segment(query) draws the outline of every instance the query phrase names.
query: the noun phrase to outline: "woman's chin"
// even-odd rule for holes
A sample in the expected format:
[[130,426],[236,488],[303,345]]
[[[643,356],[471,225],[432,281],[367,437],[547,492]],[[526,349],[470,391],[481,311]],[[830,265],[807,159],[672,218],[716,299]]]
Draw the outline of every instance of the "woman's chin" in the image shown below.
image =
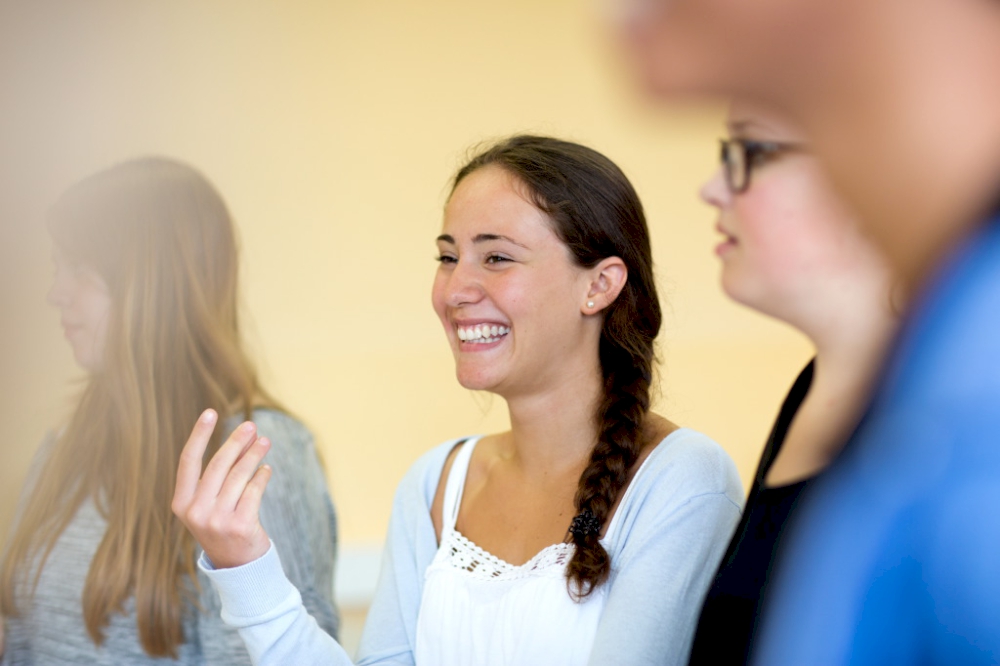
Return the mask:
[[92,374],[96,373],[99,369],[100,364],[98,359],[94,358],[94,355],[88,352],[80,351],[74,349],[73,352],[74,360],[77,366],[88,373]]
[[484,372],[480,369],[462,368],[460,367],[456,369],[456,377],[460,385],[467,390],[478,391],[487,391],[496,393],[498,388],[498,380],[492,373]]
[[471,379],[460,376],[458,378],[459,384],[465,389],[473,391],[486,391],[495,392],[493,382],[487,381],[480,378]]
[[723,292],[733,301],[763,314],[774,317],[782,318],[776,313],[781,311],[784,300],[779,290],[775,289],[770,282],[733,271],[728,273],[724,270],[722,276],[721,284]]

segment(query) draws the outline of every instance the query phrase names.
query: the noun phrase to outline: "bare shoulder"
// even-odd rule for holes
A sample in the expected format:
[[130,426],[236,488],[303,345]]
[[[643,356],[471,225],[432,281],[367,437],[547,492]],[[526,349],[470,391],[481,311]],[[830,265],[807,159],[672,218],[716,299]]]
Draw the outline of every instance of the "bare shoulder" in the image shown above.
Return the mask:
[[[431,516],[437,539],[439,543],[441,538],[444,495],[449,475],[456,456],[469,439],[463,439],[456,443],[449,452],[443,465],[431,507]],[[495,447],[497,435],[483,436],[476,445],[476,454],[486,452]],[[470,475],[478,461],[473,459],[470,463]]]

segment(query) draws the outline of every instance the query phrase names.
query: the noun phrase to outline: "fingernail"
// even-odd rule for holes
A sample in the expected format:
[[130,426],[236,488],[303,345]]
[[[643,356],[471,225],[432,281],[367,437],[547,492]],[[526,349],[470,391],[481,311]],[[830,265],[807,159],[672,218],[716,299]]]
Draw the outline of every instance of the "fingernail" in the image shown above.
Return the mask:
[[240,431],[247,433],[252,432],[254,428],[253,422],[244,422],[240,427]]
[[206,424],[210,424],[215,422],[217,416],[216,412],[212,409],[208,409],[203,412],[201,418],[202,422]]
[[261,446],[265,448],[269,447],[270,445],[270,440],[265,437],[261,437],[258,441]]

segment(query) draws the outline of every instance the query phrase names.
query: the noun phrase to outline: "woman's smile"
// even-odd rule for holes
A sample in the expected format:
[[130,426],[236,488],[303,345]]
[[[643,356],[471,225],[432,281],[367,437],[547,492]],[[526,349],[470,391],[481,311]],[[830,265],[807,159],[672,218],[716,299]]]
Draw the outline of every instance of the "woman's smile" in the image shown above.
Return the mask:
[[460,342],[458,347],[463,351],[476,351],[494,348],[510,333],[510,327],[501,323],[485,321],[476,323],[468,322],[455,322],[455,331]]
[[717,224],[715,228],[717,232],[724,236],[724,240],[715,247],[715,253],[721,258],[725,257],[728,254],[735,249],[738,244],[737,238],[731,233],[724,229],[721,224]]
[[557,386],[562,375],[570,371],[583,347],[584,327],[580,306],[586,302],[585,273],[572,262],[566,247],[557,236],[547,215],[537,207],[510,173],[489,166],[463,180],[455,190],[446,208],[443,232],[437,239],[440,262],[431,299],[454,351],[459,382],[468,389],[497,391],[506,396],[525,390],[536,392],[541,385]]

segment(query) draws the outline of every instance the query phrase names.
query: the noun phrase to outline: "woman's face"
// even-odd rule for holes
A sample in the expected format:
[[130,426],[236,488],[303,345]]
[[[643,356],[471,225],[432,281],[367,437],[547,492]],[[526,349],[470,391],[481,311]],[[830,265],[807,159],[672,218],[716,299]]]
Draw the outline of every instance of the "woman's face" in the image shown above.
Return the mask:
[[48,293],[48,302],[59,309],[65,336],[71,345],[76,363],[88,371],[93,372],[101,369],[107,334],[107,326],[111,305],[111,299],[108,287],[103,278],[92,268],[72,261],[56,247],[53,252],[55,271],[52,286]]
[[722,165],[701,190],[702,199],[718,210],[717,229],[725,238],[715,249],[722,262],[722,285],[725,292],[736,301],[780,318],[792,308],[799,307],[815,296],[833,273],[844,268],[850,260],[850,251],[858,238],[852,216],[834,193],[816,159],[803,150],[803,138],[796,129],[771,113],[745,103],[737,103],[732,108],[728,124],[730,139],[778,144],[779,149],[749,162],[749,185],[745,191],[735,194],[727,183]]
[[756,0],[750,3],[731,2],[726,0],[605,0],[612,20],[635,63],[637,71],[651,89],[668,94],[692,92],[718,94],[748,93],[772,99],[795,98],[815,93],[817,77],[827,86],[842,80],[835,74],[856,61],[844,55],[857,50],[858,23],[870,18],[866,6],[876,4],[859,0]]
[[589,273],[573,263],[568,249],[555,234],[547,215],[530,202],[525,190],[512,175],[496,166],[487,166],[472,173],[460,182],[446,206],[442,233],[437,242],[441,262],[433,285],[432,301],[452,348],[459,382],[466,388],[492,391],[504,396],[541,390],[588,365],[580,362],[580,354],[596,355],[596,344],[581,311],[587,300]]

